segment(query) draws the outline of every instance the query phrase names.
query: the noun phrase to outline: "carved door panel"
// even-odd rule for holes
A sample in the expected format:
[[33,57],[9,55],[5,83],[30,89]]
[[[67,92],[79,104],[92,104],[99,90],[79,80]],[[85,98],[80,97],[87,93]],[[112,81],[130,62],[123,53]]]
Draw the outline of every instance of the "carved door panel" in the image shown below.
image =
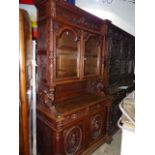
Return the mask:
[[78,154],[78,152],[82,149],[84,136],[84,131],[81,123],[78,124],[73,126],[72,126],[64,130],[63,134],[64,138],[64,154],[67,155],[73,155]]
[[100,138],[106,134],[106,113],[97,113],[94,115],[90,116],[89,121],[89,141],[91,142],[99,138]]

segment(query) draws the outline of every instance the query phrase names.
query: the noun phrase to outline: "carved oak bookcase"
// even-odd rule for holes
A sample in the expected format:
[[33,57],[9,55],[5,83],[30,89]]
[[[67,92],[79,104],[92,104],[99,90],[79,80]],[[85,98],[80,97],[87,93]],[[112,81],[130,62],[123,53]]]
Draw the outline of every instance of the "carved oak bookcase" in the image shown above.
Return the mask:
[[37,51],[38,75],[37,109],[37,137],[38,155],[68,155],[89,154],[98,147],[105,142],[109,142],[112,138],[108,135],[110,108],[111,110],[111,98],[103,92],[105,85],[105,72],[106,68],[105,63],[105,56],[106,26],[106,21],[100,19],[78,8],[60,0],[36,0],[35,2],[38,12],[38,28]]

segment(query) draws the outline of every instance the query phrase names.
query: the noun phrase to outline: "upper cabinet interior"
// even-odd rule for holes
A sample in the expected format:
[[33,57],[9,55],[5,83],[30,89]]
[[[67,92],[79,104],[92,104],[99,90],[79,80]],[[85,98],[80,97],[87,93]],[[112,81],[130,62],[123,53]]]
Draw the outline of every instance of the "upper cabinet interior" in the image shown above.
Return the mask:
[[79,54],[78,43],[76,34],[72,31],[68,29],[65,29],[61,34],[57,36],[56,41],[56,79],[68,78],[73,77],[78,77],[78,69],[79,67],[78,62]]
[[85,42],[84,58],[84,74],[85,76],[94,75],[99,75],[99,66],[100,62],[99,58],[101,50],[101,46],[98,38],[96,37],[98,36],[92,35],[91,34]]

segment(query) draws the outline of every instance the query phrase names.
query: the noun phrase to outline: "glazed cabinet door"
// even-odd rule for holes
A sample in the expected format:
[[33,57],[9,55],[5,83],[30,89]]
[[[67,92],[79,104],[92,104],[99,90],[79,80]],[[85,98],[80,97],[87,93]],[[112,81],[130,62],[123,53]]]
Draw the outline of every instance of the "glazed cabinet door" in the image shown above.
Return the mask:
[[79,42],[78,37],[76,31],[73,30],[73,28],[67,27],[62,27],[56,35],[55,44],[55,56],[56,60],[55,67],[55,77],[56,81],[59,81],[71,79],[78,79],[79,77],[79,63],[80,53]]
[[88,34],[86,38],[85,36],[84,49],[84,77],[96,76],[100,74],[100,66],[101,50],[101,38],[99,36],[92,34]]

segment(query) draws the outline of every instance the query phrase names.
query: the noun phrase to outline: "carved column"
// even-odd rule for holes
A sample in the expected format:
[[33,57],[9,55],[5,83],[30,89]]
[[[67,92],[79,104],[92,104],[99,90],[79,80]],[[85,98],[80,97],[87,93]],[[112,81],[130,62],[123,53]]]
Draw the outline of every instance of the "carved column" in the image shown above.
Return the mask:
[[[48,31],[49,29],[48,36],[48,43],[47,58],[48,64],[47,73],[48,89],[47,93],[46,93],[47,95],[45,97],[45,104],[46,104],[51,108],[53,107],[54,97],[55,86],[54,83],[54,66],[55,62],[54,49],[54,34],[53,21],[51,17],[47,22],[48,22]],[[56,12],[55,4],[52,0],[51,2],[51,6],[53,6],[49,8],[53,8],[51,10],[52,16],[55,16]]]

